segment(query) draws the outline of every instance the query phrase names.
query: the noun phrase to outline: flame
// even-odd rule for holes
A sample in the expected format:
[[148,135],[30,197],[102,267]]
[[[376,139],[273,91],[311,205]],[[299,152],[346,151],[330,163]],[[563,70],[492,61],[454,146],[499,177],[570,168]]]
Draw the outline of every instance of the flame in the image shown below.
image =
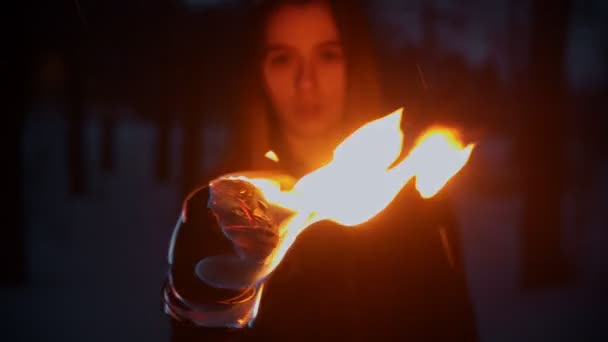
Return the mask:
[[416,187],[423,198],[430,198],[439,192],[451,178],[454,175],[467,163],[472,152],[474,145],[463,146],[456,131],[448,128],[435,128],[427,131],[417,141],[416,146],[410,153],[410,158],[416,160]]
[[320,220],[330,220],[345,226],[355,226],[363,223],[374,217],[390,204],[400,191],[412,178],[416,177],[416,187],[422,197],[427,198],[434,196],[467,162],[475,145],[470,144],[465,147],[454,130],[438,127],[430,129],[420,136],[414,147],[404,159],[397,162],[403,148],[403,133],[401,129],[402,108],[384,117],[367,123],[347,138],[335,149],[332,161],[304,176],[289,190],[282,190],[279,181],[268,178],[257,178],[239,177],[256,185],[264,194],[267,200],[273,204],[293,211],[293,215],[282,223],[280,229],[281,238],[279,246],[271,256],[264,272],[268,274],[276,268],[299,234],[307,227]]
[[274,151],[270,150],[265,154],[265,156],[266,158],[271,160],[278,163],[279,159],[277,155]]
[[251,311],[250,319],[248,323],[250,327],[252,326],[258,314],[260,304],[263,291],[264,287],[264,284],[261,284],[256,294],[255,301],[253,307]]

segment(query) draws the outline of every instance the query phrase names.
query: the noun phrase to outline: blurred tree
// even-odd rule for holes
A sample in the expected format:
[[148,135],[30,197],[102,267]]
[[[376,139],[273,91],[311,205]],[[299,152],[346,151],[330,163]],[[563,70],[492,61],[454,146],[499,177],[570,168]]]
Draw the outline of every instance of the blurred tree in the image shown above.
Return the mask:
[[564,59],[570,9],[570,1],[564,0],[550,2],[534,0],[531,7],[531,33],[530,37],[528,78],[527,83],[519,85],[526,89],[525,108],[521,117],[522,130],[519,140],[519,153],[522,158],[521,165],[523,169],[523,187],[525,194],[524,214],[521,234],[522,240],[522,286],[527,289],[561,286],[570,281],[569,265],[562,248],[562,235],[561,202],[563,191],[563,171],[564,131],[563,122],[567,114],[566,78],[564,71]]
[[605,129],[608,125],[606,98],[608,98],[608,2],[600,0],[574,2],[573,6],[568,51],[568,70],[570,85],[570,91],[576,95],[571,107],[575,114],[571,119],[572,124],[570,129],[573,143],[570,147],[569,184],[574,195],[576,208],[574,222],[575,230],[571,236],[576,241],[570,242],[578,260],[581,272],[586,272],[585,276],[591,276],[588,272],[594,268],[589,266],[598,264],[596,251],[602,248],[601,236],[608,234],[608,226],[597,223],[599,217],[608,217],[602,210],[598,198],[605,171],[604,167],[608,153],[608,141],[605,137]]
[[170,76],[175,68],[176,61],[174,57],[175,51],[173,40],[178,40],[183,37],[174,36],[179,13],[175,2],[166,0],[145,4],[145,8],[139,8],[140,13],[145,13],[145,19],[141,21],[142,29],[137,37],[142,46],[138,55],[140,59],[132,62],[142,66],[138,74],[138,89],[145,91],[138,93],[138,107],[145,116],[154,122],[157,133],[155,175],[159,181],[164,182],[168,181],[170,174],[170,141],[172,117],[175,113],[173,103],[175,87]]
[[85,103],[85,79],[80,37],[75,37],[73,41],[65,48],[67,69],[68,76],[67,81],[67,107],[68,129],[67,142],[68,154],[68,181],[69,191],[73,194],[83,194],[86,189],[86,180],[84,160],[84,142],[83,135]]
[[[4,186],[4,196],[6,200],[0,218],[1,222],[0,257],[3,262],[3,270],[0,274],[0,286],[20,286],[27,280],[26,238],[23,187],[22,164],[23,145],[22,141],[25,122],[30,96],[33,60],[32,45],[32,30],[21,21],[13,28],[17,33],[9,35],[8,48],[0,63],[4,80],[2,89],[5,100],[5,116],[3,120],[3,133],[0,140],[3,151],[1,158],[4,171],[8,173]],[[19,17],[25,18],[25,8],[20,6],[15,9]]]
[[128,28],[125,17],[130,11],[127,3],[118,10],[116,3],[101,1],[88,1],[77,3],[86,33],[86,52],[82,58],[86,58],[87,95],[89,104],[95,103],[100,110],[101,131],[100,142],[100,161],[102,170],[111,171],[115,165],[115,153],[114,136],[118,115],[118,108],[127,102],[129,80],[133,79],[128,66],[129,44],[132,33]]
[[210,136],[205,135],[209,127],[228,127],[228,131],[237,124],[234,119],[234,115],[239,107],[240,86],[243,79],[243,69],[248,64],[243,62],[248,58],[246,43],[243,39],[246,32],[246,7],[233,9],[219,8],[186,13],[181,16],[175,32],[174,59],[175,68],[173,73],[175,96],[173,100],[183,128],[184,138],[182,150],[181,173],[179,180],[179,187],[183,195],[206,180],[205,160],[209,159],[206,153],[219,154],[219,160],[224,161],[225,157],[222,150],[209,150]]
[[433,59],[437,51],[437,41],[438,37],[437,30],[437,12],[434,6],[432,1],[424,1],[421,6],[422,26],[423,39],[422,44],[422,48],[427,58]]
[[84,155],[84,142],[83,135],[85,108],[85,87],[86,83],[85,66],[86,20],[79,1],[49,4],[47,8],[37,8],[39,17],[38,24],[38,41],[40,49],[56,48],[63,53],[66,66],[67,78],[65,100],[66,104],[68,128],[67,137],[68,176],[68,191],[73,194],[83,194],[86,190],[86,171]]

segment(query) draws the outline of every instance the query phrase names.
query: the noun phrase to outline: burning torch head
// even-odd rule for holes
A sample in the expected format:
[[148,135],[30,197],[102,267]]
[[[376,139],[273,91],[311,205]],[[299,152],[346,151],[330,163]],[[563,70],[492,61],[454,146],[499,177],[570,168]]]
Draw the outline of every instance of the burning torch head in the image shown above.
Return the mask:
[[223,232],[234,244],[237,254],[242,258],[261,261],[268,256],[279,242],[278,225],[271,207],[260,190],[251,183],[241,179],[230,177],[221,177],[209,183],[209,196],[208,207],[214,215]]
[[210,183],[210,194],[208,206],[216,216],[222,226],[257,226],[266,229],[272,230],[273,222],[267,213],[269,205],[261,192],[252,184],[244,180],[230,178],[218,178]]

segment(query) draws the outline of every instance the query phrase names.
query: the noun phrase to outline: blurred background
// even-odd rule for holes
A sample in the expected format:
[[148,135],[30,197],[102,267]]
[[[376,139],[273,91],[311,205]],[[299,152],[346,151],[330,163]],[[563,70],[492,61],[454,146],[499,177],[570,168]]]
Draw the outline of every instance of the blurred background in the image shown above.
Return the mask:
[[[3,136],[4,168],[16,179],[7,181],[0,253],[4,269],[0,272],[1,336],[2,341],[60,340],[65,341],[168,341],[168,320],[161,312],[160,289],[165,274],[167,245],[183,198],[220,159],[230,137],[228,129],[234,113],[234,82],[238,81],[246,1],[231,0],[131,1],[65,0],[20,4],[18,21],[6,32],[16,44],[2,58],[7,95]],[[375,33],[387,108],[409,108],[432,121],[458,123],[479,143],[472,160],[454,183],[453,196],[458,215],[468,277],[483,341],[607,341],[608,335],[608,153],[606,107],[608,83],[608,2],[601,0],[493,0],[451,0],[413,1],[367,0],[367,8]]]

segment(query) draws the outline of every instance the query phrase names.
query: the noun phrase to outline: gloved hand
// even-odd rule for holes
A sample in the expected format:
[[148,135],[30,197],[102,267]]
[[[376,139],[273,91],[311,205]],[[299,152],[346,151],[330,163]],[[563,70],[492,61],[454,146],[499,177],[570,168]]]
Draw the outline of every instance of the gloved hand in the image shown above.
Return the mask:
[[211,256],[203,259],[196,265],[196,274],[203,281],[212,287],[238,290],[248,288],[256,285],[266,277],[268,272],[264,272],[270,261],[271,254],[278,246],[280,239],[279,225],[281,221],[289,215],[286,211],[268,203],[261,191],[252,184],[246,181],[229,177],[221,177],[209,182],[209,196],[208,207],[214,215],[223,233],[233,244],[234,253]]

